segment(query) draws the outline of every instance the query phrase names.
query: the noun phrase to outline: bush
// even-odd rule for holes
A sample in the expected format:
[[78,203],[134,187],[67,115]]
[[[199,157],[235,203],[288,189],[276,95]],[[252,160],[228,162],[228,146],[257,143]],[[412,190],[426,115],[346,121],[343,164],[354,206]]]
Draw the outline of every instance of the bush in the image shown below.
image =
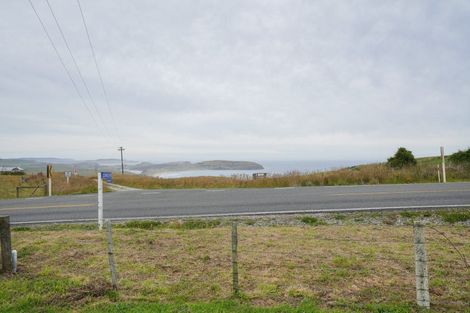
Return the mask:
[[320,225],[326,224],[322,221],[321,221],[315,217],[311,216],[305,216],[300,219],[303,223],[313,226]]
[[393,168],[401,168],[409,166],[414,166],[418,163],[417,162],[412,152],[403,147],[400,147],[397,151],[394,156],[389,158],[387,162],[388,165]]
[[454,153],[449,157],[449,161],[456,164],[470,164],[470,148],[465,151],[461,151],[459,150],[458,152]]

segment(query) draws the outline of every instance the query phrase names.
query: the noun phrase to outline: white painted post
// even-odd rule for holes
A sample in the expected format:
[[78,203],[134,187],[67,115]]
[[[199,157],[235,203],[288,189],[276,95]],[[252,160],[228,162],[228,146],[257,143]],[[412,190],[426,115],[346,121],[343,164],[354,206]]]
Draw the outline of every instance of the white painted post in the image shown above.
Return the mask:
[[17,271],[17,250],[12,250],[12,273],[16,273]]
[[69,176],[66,176],[66,183],[69,184]]
[[51,197],[52,195],[52,180],[50,176],[48,179],[48,196]]
[[102,230],[103,226],[103,185],[102,181],[101,172],[98,172],[97,178],[98,186],[98,222],[99,230]]
[[440,173],[440,167],[441,166],[437,165],[437,170],[438,182],[440,183],[441,182]]
[[425,242],[423,225],[418,222],[414,222],[414,239],[415,249],[416,289],[416,298],[418,306],[427,308],[428,310],[430,307],[430,299],[429,290],[427,260],[425,248]]
[[442,146],[441,145],[440,149],[442,165],[442,179],[443,183],[446,183],[446,173],[445,162],[444,147]]

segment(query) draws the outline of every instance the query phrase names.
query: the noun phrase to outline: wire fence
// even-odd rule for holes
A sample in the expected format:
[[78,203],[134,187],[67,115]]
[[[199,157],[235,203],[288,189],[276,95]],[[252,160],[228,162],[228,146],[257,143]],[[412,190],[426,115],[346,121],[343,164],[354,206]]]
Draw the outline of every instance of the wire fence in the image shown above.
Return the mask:
[[[128,299],[203,300],[225,298],[234,296],[247,298],[260,304],[293,303],[305,298],[313,299],[320,305],[333,306],[343,303],[359,304],[366,303],[402,303],[412,305],[430,306],[445,311],[464,311],[470,302],[470,271],[468,264],[470,249],[470,238],[466,229],[417,225],[404,227],[380,226],[263,227],[233,224],[231,231],[226,227],[190,230],[161,229],[147,230],[128,228],[116,224],[112,231],[110,223],[105,236],[102,232],[78,232],[74,238],[56,238],[46,245],[51,251],[67,245],[67,251],[47,260],[49,266],[57,265],[64,275],[87,277],[106,275],[114,288]],[[33,266],[41,267],[41,262],[46,262],[47,251],[33,254],[35,263],[28,268],[24,259],[19,260],[20,272],[37,270]],[[46,241],[46,235],[38,235],[34,242],[30,240],[18,248],[20,255],[37,241]],[[422,229],[422,239],[416,231],[417,226]],[[103,251],[106,246],[107,256]]]
[[[214,252],[206,257],[226,269],[231,262],[232,272],[225,275],[217,274],[217,279],[224,277],[231,280],[233,295],[238,296],[242,294],[253,299],[261,299],[281,302],[289,298],[298,298],[311,297],[328,304],[346,299],[359,303],[364,300],[373,301],[379,300],[395,302],[416,303],[422,306],[463,307],[470,301],[468,279],[469,270],[465,254],[459,251],[463,248],[469,249],[469,242],[455,242],[438,230],[434,232],[427,232],[426,241],[422,238],[426,250],[424,255],[417,255],[417,236],[410,230],[407,236],[393,234],[393,230],[385,235],[388,239],[372,237],[367,233],[357,234],[351,236],[337,227],[333,236],[323,233],[308,234],[296,233],[280,234],[267,228],[262,232],[255,232],[253,227],[238,227],[234,223],[231,236],[231,255],[227,254],[228,250]],[[197,258],[189,259],[180,255],[175,261],[199,268],[201,260]],[[423,291],[430,300],[423,301]],[[213,266],[206,271],[214,271]],[[179,278],[184,279],[183,273]]]

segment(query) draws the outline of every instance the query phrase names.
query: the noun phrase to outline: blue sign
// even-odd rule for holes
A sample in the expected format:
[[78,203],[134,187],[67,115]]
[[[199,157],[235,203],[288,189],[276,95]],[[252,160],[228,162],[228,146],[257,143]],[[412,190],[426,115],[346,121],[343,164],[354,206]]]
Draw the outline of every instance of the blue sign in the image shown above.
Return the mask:
[[112,183],[112,173],[110,172],[101,172],[101,175],[102,179],[108,183]]

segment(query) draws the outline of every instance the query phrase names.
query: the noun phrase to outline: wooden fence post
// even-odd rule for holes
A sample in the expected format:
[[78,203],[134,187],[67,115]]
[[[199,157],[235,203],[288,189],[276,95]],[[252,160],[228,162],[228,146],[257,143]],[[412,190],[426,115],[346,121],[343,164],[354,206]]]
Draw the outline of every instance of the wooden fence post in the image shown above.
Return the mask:
[[416,297],[418,306],[427,308],[428,310],[430,307],[430,300],[429,291],[428,274],[427,261],[425,247],[424,229],[422,224],[418,222],[414,222],[414,234],[415,256],[416,280]]
[[240,293],[238,279],[238,261],[237,248],[238,244],[237,227],[237,223],[233,221],[232,226],[232,237],[231,235],[232,243],[232,263],[233,285],[233,292],[234,296],[238,297]]
[[1,252],[1,257],[2,265],[1,272],[3,273],[7,272],[10,273],[13,271],[12,256],[11,241],[10,218],[9,216],[0,216],[0,230]]
[[111,274],[112,286],[114,290],[117,290],[117,273],[114,259],[113,248],[112,229],[112,225],[110,220],[107,220],[107,233],[108,253],[108,258],[110,269]]

